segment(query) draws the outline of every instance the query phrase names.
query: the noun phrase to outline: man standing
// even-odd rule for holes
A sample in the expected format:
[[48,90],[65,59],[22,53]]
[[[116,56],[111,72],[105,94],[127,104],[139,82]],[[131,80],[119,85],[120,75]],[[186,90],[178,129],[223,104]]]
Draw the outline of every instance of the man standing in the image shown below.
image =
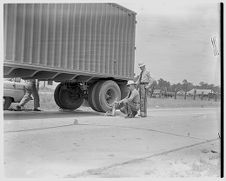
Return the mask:
[[150,75],[150,72],[146,70],[145,65],[144,63],[139,63],[138,65],[141,70],[141,72],[136,83],[139,90],[140,98],[140,116],[143,117],[147,117],[147,91],[150,87],[153,82],[153,80]]
[[16,110],[21,110],[21,107],[25,105],[25,104],[31,100],[32,100],[31,95],[33,96],[34,100],[34,107],[33,111],[41,111],[37,108],[40,107],[40,101],[38,92],[36,87],[36,83],[35,79],[29,79],[27,80],[26,81],[25,90],[25,94],[21,101],[20,101],[19,105],[16,106]]
[[115,111],[116,109],[120,109],[121,112],[127,115],[125,118],[131,118],[135,117],[140,107],[140,98],[139,93],[136,89],[135,86],[135,82],[131,80],[129,80],[127,84],[129,91],[128,95],[123,99],[117,102],[114,102],[113,105],[112,110],[109,111],[107,115],[115,116]]

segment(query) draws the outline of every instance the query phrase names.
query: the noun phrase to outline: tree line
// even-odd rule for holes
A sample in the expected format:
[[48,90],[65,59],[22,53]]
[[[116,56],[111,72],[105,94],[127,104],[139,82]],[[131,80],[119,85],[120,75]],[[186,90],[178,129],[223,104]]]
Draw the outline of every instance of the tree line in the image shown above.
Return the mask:
[[185,79],[180,83],[175,84],[171,84],[170,82],[165,80],[161,78],[158,80],[153,82],[152,87],[152,88],[157,89],[159,89],[163,91],[172,92],[177,92],[181,90],[184,90],[182,91],[187,92],[193,89],[193,88],[198,89],[210,89],[217,93],[220,93],[220,86],[216,86],[213,84],[209,84],[203,81],[198,84],[200,85],[194,85],[194,84],[190,82]]
[[[220,93],[220,86],[216,86],[213,84],[209,84],[203,81],[198,84],[200,85],[195,85],[185,79],[180,83],[175,84],[171,84],[170,82],[160,78],[158,81],[154,81],[150,89],[149,90],[149,94],[151,98],[153,94],[155,89],[161,90],[160,91],[160,96],[167,97],[173,97],[176,99],[178,90],[179,91],[184,91],[184,98],[185,100],[187,96],[187,92],[193,89],[208,89],[213,90],[214,93],[209,93],[208,95],[204,95],[203,91],[202,93],[203,94],[198,96],[203,100],[204,96],[208,96],[208,100],[211,100],[209,99],[214,98],[216,102],[217,101],[217,97],[219,97]],[[193,99],[195,100],[196,95],[196,91],[194,91]]]

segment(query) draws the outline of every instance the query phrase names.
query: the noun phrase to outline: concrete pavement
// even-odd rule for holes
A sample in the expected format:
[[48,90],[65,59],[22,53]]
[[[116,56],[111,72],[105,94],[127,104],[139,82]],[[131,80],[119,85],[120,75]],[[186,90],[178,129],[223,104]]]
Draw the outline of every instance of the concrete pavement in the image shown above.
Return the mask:
[[106,117],[99,113],[78,111],[68,113],[62,112],[56,112],[28,113],[31,115],[26,115],[22,112],[18,112],[11,114],[6,111],[4,115],[5,119],[4,126],[5,156],[4,154],[5,172],[7,177],[27,177],[34,178],[51,177],[55,178],[70,177],[81,177],[90,170],[112,167],[134,160],[151,156],[152,155],[165,152],[179,148],[197,144],[218,138],[218,132],[220,132],[220,113],[218,108],[188,108],[184,109],[150,109],[148,113],[150,116],[146,118],[142,118],[126,119],[118,112],[116,117]]

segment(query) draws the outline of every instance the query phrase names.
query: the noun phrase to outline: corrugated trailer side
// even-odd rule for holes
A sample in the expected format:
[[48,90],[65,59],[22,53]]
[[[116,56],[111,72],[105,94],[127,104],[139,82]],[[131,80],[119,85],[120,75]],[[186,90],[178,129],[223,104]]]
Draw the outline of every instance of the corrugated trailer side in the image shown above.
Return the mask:
[[115,79],[126,80],[133,78],[134,74],[135,35],[136,13],[116,4],[108,3],[82,3],[80,4],[4,4],[4,77],[15,77],[45,79],[60,81],[66,79],[71,80],[75,80],[80,77],[87,79],[94,77],[111,77]]

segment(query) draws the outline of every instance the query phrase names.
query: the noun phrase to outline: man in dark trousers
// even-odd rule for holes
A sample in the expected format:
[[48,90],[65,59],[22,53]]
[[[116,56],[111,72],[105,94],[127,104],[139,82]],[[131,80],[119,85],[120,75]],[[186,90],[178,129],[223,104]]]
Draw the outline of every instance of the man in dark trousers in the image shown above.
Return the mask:
[[23,106],[32,99],[31,95],[33,96],[34,100],[34,107],[33,111],[40,111],[42,110],[38,109],[40,106],[40,101],[38,92],[36,87],[36,83],[35,79],[30,79],[26,80],[25,90],[25,94],[21,101],[20,102],[16,107],[16,110],[21,110],[22,105]]
[[139,90],[140,98],[140,116],[143,117],[147,117],[147,94],[148,90],[153,82],[153,80],[151,76],[150,77],[150,72],[146,70],[145,65],[144,63],[139,63],[138,65],[141,70],[141,72],[136,83]]
[[138,112],[138,111],[140,107],[140,98],[139,93],[136,89],[135,86],[135,82],[131,80],[129,80],[127,84],[129,91],[128,95],[123,99],[117,102],[114,102],[111,110],[107,112],[107,115],[111,116],[115,116],[115,111],[116,109],[120,109],[121,112],[127,115],[126,116],[125,118],[131,118],[135,117]]

